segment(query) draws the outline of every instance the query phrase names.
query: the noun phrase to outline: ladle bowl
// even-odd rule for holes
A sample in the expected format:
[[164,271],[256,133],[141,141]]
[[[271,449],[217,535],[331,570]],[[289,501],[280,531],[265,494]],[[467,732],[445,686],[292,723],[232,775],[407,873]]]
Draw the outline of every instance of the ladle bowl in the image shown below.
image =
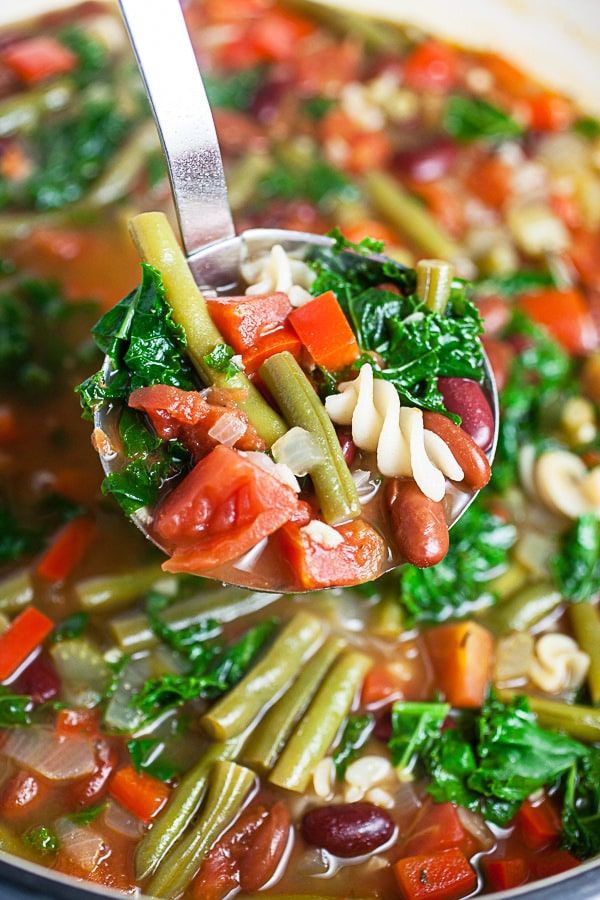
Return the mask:
[[[123,17],[149,97],[167,162],[182,243],[187,262],[198,287],[222,294],[239,286],[243,262],[266,256],[274,245],[281,245],[289,254],[303,258],[312,247],[332,244],[330,237],[276,228],[254,228],[236,235],[229,204],[220,150],[209,104],[178,0],[119,0]],[[263,543],[227,565],[197,574],[241,587],[279,592],[299,592],[305,588],[290,574],[288,579],[272,574],[281,569],[276,549]],[[107,403],[95,412],[94,427],[104,435],[111,453],[99,453],[106,475],[121,471],[126,460],[119,428],[120,407]],[[494,418],[494,437],[486,452],[489,462],[493,460],[498,436],[499,418],[497,390],[489,361],[484,357],[485,370],[482,388]],[[454,488],[447,492],[443,507],[449,528],[459,519],[478,493]],[[167,553],[153,533],[151,511],[144,509],[130,516],[139,529]],[[402,563],[403,559],[391,550],[380,575]],[[110,362],[105,360],[104,377],[111,378]]]

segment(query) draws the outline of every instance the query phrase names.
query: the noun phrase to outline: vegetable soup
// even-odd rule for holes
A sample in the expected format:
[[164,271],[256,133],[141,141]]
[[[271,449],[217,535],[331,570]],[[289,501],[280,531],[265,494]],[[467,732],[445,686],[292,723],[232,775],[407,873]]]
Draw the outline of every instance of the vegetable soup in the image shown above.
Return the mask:
[[[598,408],[600,401],[600,124],[496,55],[460,49],[428,35],[295,0],[202,0],[183,7],[213,105],[237,228],[281,227],[334,235],[339,247],[380,241],[396,272],[417,272],[421,259],[448,261],[455,290],[485,327],[482,339],[500,391],[501,429],[490,483],[453,527],[446,556],[434,566],[409,565],[356,586],[286,594],[238,589],[164,566],[165,557],[124,516],[103,475],[76,390],[103,362],[91,330],[127,296],[160,295],[160,274],[140,264],[127,227],[161,211],[175,223],[164,163],[128,43],[113,9],[94,2],[5,31],[0,42],[0,723],[0,849],[14,857],[133,895],[209,900],[226,898],[461,898],[516,887],[574,867],[600,853],[600,524]],[[401,365],[367,343],[382,372]],[[409,388],[424,392],[430,369]]]

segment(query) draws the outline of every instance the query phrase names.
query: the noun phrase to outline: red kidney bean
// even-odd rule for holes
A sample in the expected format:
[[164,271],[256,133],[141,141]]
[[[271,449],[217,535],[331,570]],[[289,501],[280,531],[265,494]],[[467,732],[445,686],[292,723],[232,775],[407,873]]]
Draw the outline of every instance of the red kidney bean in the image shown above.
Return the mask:
[[267,123],[271,121],[277,113],[281,103],[290,87],[289,81],[282,79],[272,79],[259,86],[252,102],[252,112],[260,122]]
[[290,818],[288,810],[281,801],[273,805],[266,820],[262,823],[248,849],[247,853],[240,859],[239,878],[240,887],[245,891],[251,892],[257,891],[271,879],[282,857],[289,840],[290,824]]
[[386,500],[390,514],[390,521],[393,535],[399,551],[407,562],[420,568],[428,567],[436,564],[444,558],[449,549],[449,534],[442,502],[432,500],[424,494],[412,478],[395,478],[388,481],[386,487]]
[[95,740],[95,767],[93,771],[87,778],[74,782],[70,789],[70,798],[75,805],[87,808],[95,804],[105,794],[108,783],[118,763],[118,754],[107,738],[100,737]]
[[453,414],[460,416],[462,429],[468,433],[479,447],[485,451],[491,447],[494,435],[494,420],[492,411],[483,391],[479,384],[473,380],[464,378],[440,377],[437,381],[437,385],[443,398],[446,409]]
[[301,832],[304,839],[310,845],[322,848],[339,857],[346,858],[360,856],[371,852],[385,843],[392,837],[395,825],[388,812],[369,802],[362,801],[348,804],[335,804],[314,808],[304,815],[301,825]]
[[445,415],[427,410],[423,415],[423,423],[425,428],[437,434],[450,448],[459,466],[463,469],[464,477],[460,484],[469,490],[476,491],[484,487],[489,481],[491,474],[489,462],[484,452],[469,434]]
[[395,156],[394,163],[396,170],[416,181],[425,182],[431,182],[448,174],[457,157],[457,148],[455,143],[446,137],[440,137],[426,145],[413,149],[401,151]]
[[60,690],[60,679],[52,661],[43,653],[35,657],[19,676],[14,685],[17,693],[29,695],[35,705],[50,701],[56,697]]
[[356,446],[353,441],[351,430],[346,428],[341,428],[336,430],[345,461],[349,467],[352,463],[356,454]]

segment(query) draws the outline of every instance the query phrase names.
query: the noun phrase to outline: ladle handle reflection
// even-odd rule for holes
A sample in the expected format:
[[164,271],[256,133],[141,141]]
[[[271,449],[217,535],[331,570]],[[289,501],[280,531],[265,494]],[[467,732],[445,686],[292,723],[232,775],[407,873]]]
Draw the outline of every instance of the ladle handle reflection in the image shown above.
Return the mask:
[[122,15],[150,101],[167,162],[183,245],[187,256],[216,241],[233,236],[235,231],[229,203],[220,149],[211,111],[181,8],[178,0],[119,0]]

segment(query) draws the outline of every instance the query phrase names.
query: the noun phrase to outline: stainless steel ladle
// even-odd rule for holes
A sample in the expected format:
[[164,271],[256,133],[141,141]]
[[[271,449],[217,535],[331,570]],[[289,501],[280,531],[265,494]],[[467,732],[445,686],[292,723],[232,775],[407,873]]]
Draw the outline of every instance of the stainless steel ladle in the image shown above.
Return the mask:
[[[276,243],[295,255],[304,256],[310,247],[327,245],[332,242],[324,236],[281,229],[259,228],[236,234],[229,204],[221,154],[212,115],[179,0],[119,0],[121,11],[149,97],[168,167],[183,248],[195,281],[201,289],[218,289],[239,284],[242,260],[265,256]],[[272,555],[251,551],[246,556],[229,564],[225,569],[198,573],[243,587],[281,592],[303,590],[293,579],[284,584],[271,580],[276,561]],[[106,473],[119,471],[125,459],[118,427],[119,410],[107,405],[96,413],[94,426],[106,435],[116,453],[100,456]],[[499,419],[497,391],[487,358],[483,388],[494,417],[495,427],[494,440],[486,455],[493,460],[497,440]],[[454,524],[477,495],[458,490],[446,512],[449,527]],[[142,510],[132,516],[134,523],[156,544],[148,517]],[[399,560],[390,557],[389,570],[397,565]],[[104,372],[110,377],[108,361]]]

